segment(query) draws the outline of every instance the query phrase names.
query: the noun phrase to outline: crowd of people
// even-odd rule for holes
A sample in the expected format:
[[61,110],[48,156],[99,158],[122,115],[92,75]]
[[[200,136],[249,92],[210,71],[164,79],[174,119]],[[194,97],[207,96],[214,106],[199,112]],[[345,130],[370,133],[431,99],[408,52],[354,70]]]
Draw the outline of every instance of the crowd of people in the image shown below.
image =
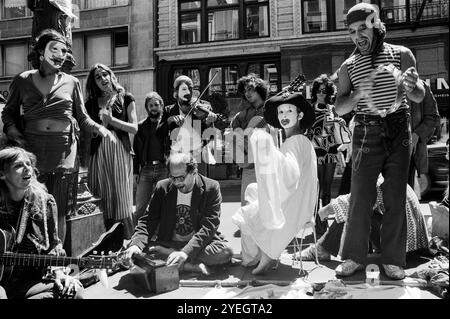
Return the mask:
[[[406,253],[428,247],[428,236],[415,189],[415,177],[427,169],[422,156],[439,118],[435,101],[428,86],[417,74],[414,55],[407,47],[385,43],[386,30],[376,6],[360,2],[349,10],[346,18],[350,37],[355,45],[354,51],[342,64],[337,73],[337,86],[332,76],[323,73],[313,80],[310,101],[294,88],[288,87],[270,97],[267,83],[256,74],[249,74],[239,79],[236,85],[244,106],[230,121],[235,141],[225,146],[245,155],[233,161],[242,168],[241,207],[231,218],[240,232],[242,265],[253,268],[254,276],[266,272],[305,225],[313,220],[319,241],[299,253],[304,260],[326,260],[339,255],[343,262],[335,269],[338,276],[349,276],[365,266],[370,251],[379,253],[385,274],[392,279],[405,278]],[[2,116],[8,145],[0,151],[0,233],[7,244],[7,249],[19,253],[64,256],[65,218],[69,213],[68,198],[73,195],[78,176],[80,131],[88,136],[89,152],[88,186],[95,196],[102,198],[104,219],[107,228],[120,221],[124,226],[124,259],[131,264],[134,254],[156,253],[181,270],[210,274],[210,266],[228,264],[235,253],[219,230],[222,198],[219,182],[205,176],[208,162],[203,156],[203,148],[210,141],[202,139],[202,133],[222,119],[208,102],[195,95],[193,80],[183,74],[173,82],[174,104],[166,106],[158,92],[149,92],[142,103],[148,116],[138,124],[135,98],[121,86],[113,71],[99,62],[89,70],[84,98],[79,80],[60,70],[68,51],[65,38],[54,30],[47,29],[36,39],[34,69],[14,76]],[[12,271],[10,278],[1,278],[0,297],[17,298],[82,298],[82,284],[68,274],[65,267],[45,267]],[[332,199],[331,186],[342,148],[346,148],[346,192]],[[375,86],[374,71],[391,67],[402,72],[397,84],[388,81],[394,72],[387,74]],[[335,221],[329,226],[328,217],[335,215]],[[133,182],[137,187],[134,199]]]

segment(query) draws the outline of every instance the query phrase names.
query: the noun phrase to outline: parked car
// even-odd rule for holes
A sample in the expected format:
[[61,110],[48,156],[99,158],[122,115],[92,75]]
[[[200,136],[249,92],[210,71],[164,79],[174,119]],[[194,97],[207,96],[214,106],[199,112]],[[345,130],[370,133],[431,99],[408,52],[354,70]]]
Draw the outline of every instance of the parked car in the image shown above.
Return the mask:
[[[1,116],[1,112],[2,112],[6,102],[6,99],[2,96],[4,95],[0,94],[0,114]],[[0,138],[3,132],[3,123],[0,118]]]
[[419,179],[419,183],[421,192],[421,197],[427,194],[431,191],[443,191],[447,188],[449,181],[449,171],[448,148],[448,133],[446,137],[441,139],[441,140],[428,145],[427,146],[428,150],[429,168],[427,174],[422,174]]

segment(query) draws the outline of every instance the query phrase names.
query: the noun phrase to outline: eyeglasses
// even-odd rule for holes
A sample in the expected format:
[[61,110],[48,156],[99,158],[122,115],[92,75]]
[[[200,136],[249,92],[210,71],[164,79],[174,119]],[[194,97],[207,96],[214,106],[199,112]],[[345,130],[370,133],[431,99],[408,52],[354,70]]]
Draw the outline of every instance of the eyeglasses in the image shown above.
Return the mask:
[[319,89],[317,93],[326,94],[326,92],[327,94],[326,89],[320,89],[320,91]]
[[169,178],[170,179],[174,182],[184,182],[186,178],[189,173],[185,173],[184,175],[176,176],[174,176],[170,175]]

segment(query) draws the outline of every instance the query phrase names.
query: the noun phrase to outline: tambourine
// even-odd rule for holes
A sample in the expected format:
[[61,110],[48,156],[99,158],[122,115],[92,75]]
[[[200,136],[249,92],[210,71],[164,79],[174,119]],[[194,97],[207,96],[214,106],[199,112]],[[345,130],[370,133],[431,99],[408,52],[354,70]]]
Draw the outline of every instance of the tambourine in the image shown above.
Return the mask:
[[[382,117],[384,117],[388,114],[395,113],[402,103],[404,93],[404,89],[402,85],[402,72],[392,64],[388,64],[380,65],[368,75],[371,85],[370,90],[366,93],[365,97],[369,110],[373,113]],[[378,90],[374,90],[377,88],[381,88]]]

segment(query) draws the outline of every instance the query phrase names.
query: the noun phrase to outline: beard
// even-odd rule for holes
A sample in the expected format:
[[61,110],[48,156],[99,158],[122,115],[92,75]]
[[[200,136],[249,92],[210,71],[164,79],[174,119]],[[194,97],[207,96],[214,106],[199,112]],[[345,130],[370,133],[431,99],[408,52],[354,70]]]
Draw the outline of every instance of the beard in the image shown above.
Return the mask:
[[162,112],[149,112],[149,117],[153,119],[156,119],[160,117],[161,113]]

